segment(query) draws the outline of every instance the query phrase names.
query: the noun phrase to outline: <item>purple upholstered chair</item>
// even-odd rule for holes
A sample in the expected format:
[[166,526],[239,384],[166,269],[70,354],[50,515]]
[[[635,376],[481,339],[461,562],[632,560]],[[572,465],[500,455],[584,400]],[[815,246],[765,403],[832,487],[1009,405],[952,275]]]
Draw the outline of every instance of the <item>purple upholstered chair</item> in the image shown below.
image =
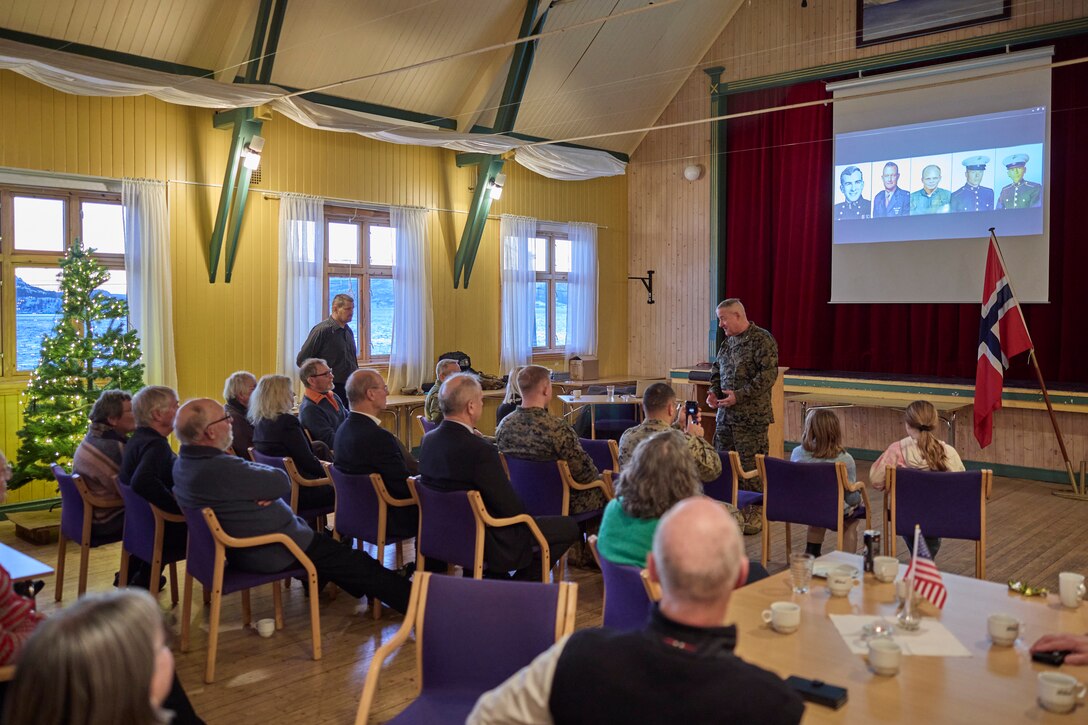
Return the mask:
[[185,559],[185,551],[163,552],[163,543],[166,521],[185,523],[184,517],[162,511],[138,494],[124,480],[119,480],[119,486],[125,505],[125,518],[122,545],[119,581],[128,582],[129,560],[131,554],[150,564],[150,593],[157,598],[159,591],[159,579],[164,564],[169,565],[172,603],[175,607],[179,600],[176,562]]
[[416,415],[415,417],[418,423],[423,436],[435,429],[438,424],[430,421],[423,415]]
[[416,654],[421,694],[390,723],[424,723],[429,724],[464,723],[480,694],[496,687],[573,629],[577,585],[484,580],[439,576],[417,571],[404,623],[389,642],[378,649],[371,661],[355,722],[367,723],[384,661],[406,642],[413,628],[416,632]]
[[[612,498],[608,489],[600,480],[585,484],[575,483],[565,461],[534,461],[501,454],[502,461],[512,485],[530,516],[561,515],[572,515],[568,509],[571,490],[583,490],[600,489],[606,493],[606,499]],[[602,515],[602,508],[573,514],[574,519],[580,522]]]
[[739,481],[741,477],[749,479],[758,476],[758,472],[745,473],[741,467],[739,457],[735,451],[726,452],[718,451],[722,467],[721,473],[718,478],[703,484],[704,494],[719,501],[732,504],[739,509],[743,509],[749,506],[763,504],[763,493],[739,489]]
[[298,472],[293,460],[289,457],[272,456],[264,454],[252,447],[248,450],[252,461],[282,470],[288,475],[291,483],[291,495],[288,502],[294,512],[306,521],[311,522],[318,520],[319,528],[324,528],[325,517],[335,511],[335,504],[311,508],[300,509],[299,504],[300,488],[305,487],[315,487],[331,485],[332,481],[328,477],[317,479],[307,479]]
[[603,612],[603,626],[626,631],[642,628],[646,623],[651,603],[642,579],[640,567],[613,563],[600,554],[597,545],[598,537],[594,534],[588,538],[588,543],[602,573],[604,585]]
[[61,513],[61,523],[58,541],[55,600],[62,601],[66,545],[67,541],[79,542],[81,554],[78,589],[77,596],[82,596],[86,590],[89,555],[90,549],[121,540],[121,534],[104,537],[93,535],[92,519],[94,507],[115,508],[124,505],[120,498],[104,498],[90,492],[78,474],[68,474],[60,465],[52,464],[52,470],[58,485],[62,500]]
[[[181,634],[181,651],[188,651],[193,582],[194,577],[211,594],[208,642],[208,656],[204,682],[211,683],[214,679],[222,596],[240,591],[242,595],[243,626],[249,626],[251,619],[249,592],[251,588],[265,584],[272,584],[275,624],[276,629],[283,629],[282,603],[279,582],[286,577],[303,577],[308,580],[313,649],[313,659],[321,659],[320,625],[318,611],[318,583],[316,571],[312,563],[298,545],[286,535],[277,533],[238,539],[225,533],[211,508],[191,509],[182,508],[189,534]],[[226,549],[262,546],[270,544],[285,545],[300,563],[298,567],[274,573],[256,573],[243,571],[233,567],[226,561]]]
[[417,573],[422,571],[428,556],[447,562],[451,570],[457,564],[466,572],[473,571],[472,578],[481,579],[485,568],[484,549],[486,528],[522,524],[528,526],[542,552],[542,582],[548,582],[549,544],[531,517],[524,515],[497,519],[488,515],[479,491],[440,491],[424,485],[418,481],[418,477],[412,477],[406,482],[419,506],[419,532],[416,542]]
[[[397,567],[402,565],[403,550],[400,543],[416,535],[414,531],[410,536],[391,536],[387,534],[388,507],[415,507],[414,499],[396,499],[388,492],[380,474],[352,474],[344,473],[328,462],[323,462],[326,474],[332,481],[336,493],[335,532],[340,537],[373,543],[377,547],[376,558],[379,562],[384,562],[384,548],[387,543],[396,543]],[[381,603],[375,598],[372,603],[374,619],[379,619],[381,615]]]
[[888,473],[887,486],[891,515],[890,543],[892,556],[896,555],[897,535],[913,537],[914,526],[919,524],[926,537],[943,537],[972,540],[976,542],[976,578],[985,579],[986,505],[992,486],[992,470],[980,470],[961,472],[943,472],[923,471],[904,468],[891,468]]
[[615,475],[619,468],[618,459],[618,445],[616,441],[611,439],[594,439],[580,438],[579,441],[582,447],[589,455],[597,469],[602,474],[606,471],[610,471]]
[[[626,430],[637,425],[640,405],[638,402],[630,403],[624,403],[617,397],[617,402],[613,404],[596,404],[594,413],[595,419],[595,432],[597,436],[618,441]],[[589,386],[586,390],[586,395],[606,395],[608,386]],[[616,397],[626,394],[633,395],[636,391],[636,386],[618,386],[615,391]]]
[[786,550],[788,555],[792,549],[790,524],[795,523],[826,528],[837,531],[837,548],[842,550],[844,529],[843,502],[846,491],[860,490],[865,504],[852,513],[852,518],[866,517],[866,527],[870,528],[869,501],[862,482],[852,487],[848,480],[845,463],[791,462],[758,454],[756,458],[757,466],[764,488],[762,546],[762,565],[767,565],[770,543],[770,521],[786,522]]

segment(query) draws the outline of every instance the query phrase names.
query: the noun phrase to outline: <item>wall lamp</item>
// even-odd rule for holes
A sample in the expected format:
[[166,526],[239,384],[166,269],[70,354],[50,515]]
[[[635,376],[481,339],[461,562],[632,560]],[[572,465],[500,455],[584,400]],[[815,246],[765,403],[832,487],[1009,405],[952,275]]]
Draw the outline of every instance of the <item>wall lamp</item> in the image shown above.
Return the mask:
[[497,173],[490,181],[488,187],[491,199],[496,200],[501,198],[506,180],[506,174],[502,173]]
[[265,139],[259,135],[255,135],[245,145],[241,153],[243,164],[246,168],[252,171],[256,171],[259,167]]

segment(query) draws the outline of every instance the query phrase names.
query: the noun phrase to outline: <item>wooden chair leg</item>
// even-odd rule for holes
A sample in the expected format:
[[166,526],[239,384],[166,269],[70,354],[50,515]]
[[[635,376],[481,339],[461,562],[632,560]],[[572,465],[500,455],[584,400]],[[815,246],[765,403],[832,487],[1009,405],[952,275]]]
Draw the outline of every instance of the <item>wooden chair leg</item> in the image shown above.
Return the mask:
[[185,582],[185,589],[183,599],[183,605],[180,648],[182,652],[187,652],[189,648],[189,634],[192,604],[193,582],[193,577],[186,573]]
[[210,590],[202,585],[202,593],[203,603],[205,606],[209,606],[211,601]]
[[313,660],[320,660],[322,656],[320,627],[318,589],[318,585],[316,574],[311,574],[309,578],[310,604],[310,612],[313,647]]
[[789,562],[789,558],[793,551],[791,533],[791,525],[788,521],[785,525],[785,534],[786,556],[787,563]]
[[274,613],[275,626],[276,630],[283,630],[284,624],[282,602],[282,598],[279,579],[272,582]]
[[64,574],[65,566],[66,546],[67,540],[63,533],[60,533],[58,539],[58,548],[57,563],[55,573],[56,584],[55,591],[55,601],[61,601],[63,594]]
[[222,598],[222,583],[216,583],[211,594],[211,609],[209,622],[208,651],[205,675],[205,682],[210,685],[214,679],[218,640]]
[[157,599],[160,592],[160,578],[162,575],[162,556],[161,551],[156,551],[153,555],[151,565],[151,572],[149,586],[150,593]]
[[769,522],[765,520],[764,521],[761,534],[762,543],[761,562],[764,567],[767,566],[769,554],[770,540]]
[[[81,552],[80,567],[77,594],[77,598],[83,596],[86,591],[88,572],[90,545],[84,542],[81,546]],[[128,582],[121,583],[122,587]]]
[[[118,575],[118,578],[120,586],[126,586],[128,581],[129,565],[130,554],[122,546],[121,553],[120,567]],[[155,596],[156,592],[152,591],[152,595]]]
[[178,582],[176,562],[169,565],[170,577],[170,582],[172,606],[176,607],[179,601]]
[[243,621],[243,626],[246,627],[250,626],[251,622],[250,590],[245,588],[241,593]]

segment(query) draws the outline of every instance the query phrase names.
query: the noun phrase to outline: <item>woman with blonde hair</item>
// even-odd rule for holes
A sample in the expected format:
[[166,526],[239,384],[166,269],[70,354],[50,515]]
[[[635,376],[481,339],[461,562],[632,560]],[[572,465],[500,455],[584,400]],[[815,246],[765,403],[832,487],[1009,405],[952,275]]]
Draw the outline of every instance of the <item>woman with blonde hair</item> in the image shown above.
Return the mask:
[[[879,491],[885,488],[887,468],[910,468],[920,470],[962,472],[965,468],[956,450],[951,446],[937,438],[935,434],[940,422],[936,409],[929,401],[919,400],[911,403],[904,413],[904,423],[907,436],[889,446],[870,468],[870,484]],[[938,537],[924,536],[925,542],[932,556],[936,557],[941,541]],[[913,551],[913,537],[904,536],[908,550]]]
[[[281,375],[272,374],[261,377],[250,397],[247,416],[254,427],[253,446],[259,452],[266,455],[291,458],[301,475],[308,479],[324,478],[325,474],[321,462],[308,441],[298,418],[292,413],[295,403],[295,395],[291,379]],[[332,486],[302,486],[299,492],[299,510],[333,506],[335,494]]]
[[496,412],[496,426],[510,413],[520,406],[522,399],[521,392],[517,382],[517,378],[524,366],[516,366],[509,371],[508,380],[505,391],[505,395]]
[[107,593],[88,595],[41,623],[24,648],[6,703],[4,722],[10,725],[110,725],[117,723],[144,725],[170,722],[175,714],[166,708],[177,703],[182,721],[199,722],[176,680],[168,633],[156,602],[146,591],[124,589]]
[[[791,462],[842,462],[846,465],[848,479],[852,484],[857,478],[855,460],[842,446],[842,433],[838,417],[830,409],[816,409],[809,412],[806,417],[800,444],[791,452]],[[846,492],[844,499],[844,528],[843,547],[846,552],[857,553],[857,535],[860,519],[847,519],[861,503],[862,497],[860,491]],[[826,532],[825,528],[808,526],[806,552],[819,557]]]

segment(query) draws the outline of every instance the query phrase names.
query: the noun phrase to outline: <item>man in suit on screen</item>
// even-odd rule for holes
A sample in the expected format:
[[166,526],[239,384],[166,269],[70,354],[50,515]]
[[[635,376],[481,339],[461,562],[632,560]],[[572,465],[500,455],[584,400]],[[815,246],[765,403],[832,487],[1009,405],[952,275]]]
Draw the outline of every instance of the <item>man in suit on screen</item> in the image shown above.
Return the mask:
[[898,186],[900,175],[898,165],[889,161],[884,167],[882,172],[883,192],[876,195],[872,201],[872,214],[873,218],[882,217],[905,216],[910,214],[910,193]]

